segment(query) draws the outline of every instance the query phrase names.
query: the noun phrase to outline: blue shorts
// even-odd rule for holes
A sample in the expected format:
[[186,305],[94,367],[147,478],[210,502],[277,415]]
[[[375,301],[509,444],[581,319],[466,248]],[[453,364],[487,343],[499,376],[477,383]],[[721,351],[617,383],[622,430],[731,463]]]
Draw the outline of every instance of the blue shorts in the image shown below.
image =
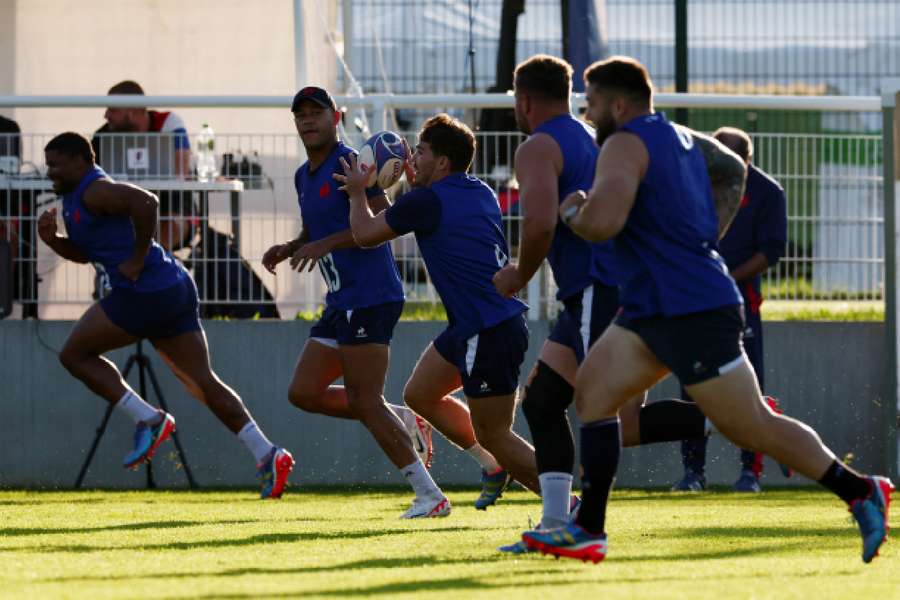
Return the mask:
[[742,339],[744,327],[743,305],[731,305],[689,314],[669,317],[658,315],[632,319],[620,313],[615,320],[616,324],[637,334],[659,361],[675,375],[682,386],[697,384],[725,374],[742,363],[744,353]]
[[592,344],[599,338],[615,317],[619,308],[618,288],[597,282],[563,301],[564,309],[559,315],[556,323],[548,339],[570,348],[574,351],[578,364],[582,362]]
[[510,395],[518,388],[520,370],[528,345],[528,329],[523,315],[521,314],[481,331],[470,339],[461,339],[455,336],[449,328],[440,334],[433,342],[435,349],[445,360],[457,367],[461,376],[465,395],[470,398]]
[[757,376],[758,382],[761,390],[765,391],[764,382],[765,376],[764,372],[762,328],[761,317],[759,313],[752,314],[748,312],[745,316],[745,327],[743,333],[743,344],[745,350]]
[[152,292],[138,292],[125,288],[115,288],[106,296],[100,300],[101,307],[106,315],[114,324],[135,337],[153,339],[160,339],[172,337],[191,331],[200,331],[199,300],[196,286],[192,278],[186,272],[176,284],[168,288]]
[[378,344],[389,345],[396,325],[402,312],[404,301],[399,301],[350,310],[343,310],[327,307],[319,320],[311,329],[310,336],[329,346],[346,345]]

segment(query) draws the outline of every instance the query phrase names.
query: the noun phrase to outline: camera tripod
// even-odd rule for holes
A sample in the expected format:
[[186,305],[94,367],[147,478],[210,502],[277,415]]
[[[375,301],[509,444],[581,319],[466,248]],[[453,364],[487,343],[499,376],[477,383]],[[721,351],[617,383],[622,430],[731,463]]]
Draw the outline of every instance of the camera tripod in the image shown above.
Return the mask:
[[[129,356],[122,372],[123,379],[127,379],[132,368],[137,364],[139,381],[139,393],[142,398],[148,399],[146,381],[149,376],[156,398],[161,409],[168,412],[168,406],[149,358],[143,352],[142,341],[137,341],[135,348],[135,352]],[[76,490],[80,488],[104,433],[115,405],[110,403],[97,430],[93,442],[79,473],[74,486]],[[184,452],[176,432],[172,432],[172,437],[189,485],[191,489],[198,487],[193,477]],[[153,475],[152,463],[147,460],[146,465],[147,488],[152,489],[156,487]]]

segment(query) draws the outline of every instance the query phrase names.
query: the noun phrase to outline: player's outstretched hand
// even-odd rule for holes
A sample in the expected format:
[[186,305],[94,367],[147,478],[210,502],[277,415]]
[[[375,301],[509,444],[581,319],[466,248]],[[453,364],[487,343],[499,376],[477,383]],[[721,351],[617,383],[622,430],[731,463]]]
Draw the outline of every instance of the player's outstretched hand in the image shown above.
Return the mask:
[[288,244],[276,244],[267,250],[262,258],[262,263],[265,269],[274,275],[276,265],[290,257],[290,248]]
[[526,283],[521,281],[521,277],[517,267],[511,264],[507,264],[495,273],[492,280],[495,287],[501,296],[509,298],[516,294]]
[[290,260],[290,267],[302,273],[305,269],[309,272],[313,271],[316,265],[318,260],[330,252],[328,245],[323,243],[323,240],[305,244],[296,251],[292,256]]
[[44,243],[49,245],[56,236],[57,234],[57,208],[51,208],[40,215],[38,220],[37,227],[38,233],[41,239]]
[[375,166],[360,166],[356,156],[351,154],[349,164],[343,156],[339,160],[344,171],[343,175],[337,173],[333,174],[333,178],[337,181],[343,184],[339,189],[346,192],[351,200],[361,197],[365,200],[365,191],[369,177],[369,171]]

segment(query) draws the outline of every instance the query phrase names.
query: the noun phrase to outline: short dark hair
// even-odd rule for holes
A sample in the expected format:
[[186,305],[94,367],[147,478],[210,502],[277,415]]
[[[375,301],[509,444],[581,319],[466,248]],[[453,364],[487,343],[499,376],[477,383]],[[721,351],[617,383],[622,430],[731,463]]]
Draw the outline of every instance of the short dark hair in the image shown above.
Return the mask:
[[54,151],[67,156],[74,157],[80,157],[90,164],[95,163],[95,156],[94,151],[88,139],[84,136],[75,132],[64,132],[51,139],[46,145],[44,151]]
[[650,104],[652,97],[653,86],[648,71],[638,60],[625,56],[614,56],[607,59],[595,62],[584,70],[584,79],[590,85],[594,85],[603,90],[612,90],[623,94],[633,101]]
[[533,95],[553,100],[568,100],[571,94],[573,69],[569,63],[559,58],[544,54],[538,54],[522,62],[516,67],[514,75],[514,86],[516,90],[521,90]]
[[108,95],[144,95],[144,91],[138,83],[132,80],[124,80],[112,86],[108,91]]
[[721,127],[714,132],[713,137],[722,143],[741,157],[744,161],[748,161],[753,155],[753,143],[749,135],[743,130],[733,127]]
[[419,133],[420,141],[429,144],[432,151],[435,155],[445,156],[449,159],[452,172],[466,172],[471,165],[475,154],[476,144],[475,136],[469,127],[462,122],[444,113],[441,113],[430,118],[424,123]]

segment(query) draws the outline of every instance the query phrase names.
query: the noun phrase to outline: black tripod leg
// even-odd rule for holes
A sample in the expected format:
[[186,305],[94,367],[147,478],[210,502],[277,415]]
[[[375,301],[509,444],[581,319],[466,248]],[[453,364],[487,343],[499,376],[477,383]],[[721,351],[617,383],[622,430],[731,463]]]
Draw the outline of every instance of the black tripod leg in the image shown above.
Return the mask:
[[[147,399],[147,395],[145,371],[150,369],[150,365],[149,361],[143,353],[139,343],[136,361],[138,365],[139,388],[139,392],[142,398]],[[153,474],[152,462],[148,460],[145,464],[146,480],[146,488],[155,490],[156,486]]]
[[[107,426],[109,420],[114,409],[115,404],[109,404],[101,422],[96,431],[95,437],[75,482],[74,489],[80,489],[98,446]],[[135,362],[135,356],[130,356],[127,361],[123,371],[123,378],[127,377]]]
[[[194,479],[178,436],[177,431],[171,433],[180,461],[191,489],[195,489],[198,487]],[[149,359],[145,359],[145,366],[160,407],[163,410],[168,413],[168,407]]]

